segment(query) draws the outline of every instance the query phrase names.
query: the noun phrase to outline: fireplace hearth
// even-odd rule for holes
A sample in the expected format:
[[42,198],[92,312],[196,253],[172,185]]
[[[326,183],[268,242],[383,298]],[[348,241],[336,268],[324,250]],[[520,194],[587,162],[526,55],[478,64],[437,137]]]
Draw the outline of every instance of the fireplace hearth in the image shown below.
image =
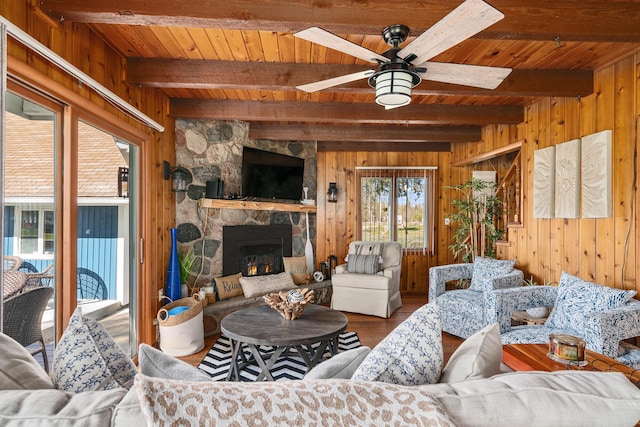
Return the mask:
[[290,257],[292,253],[292,230],[290,225],[259,225],[223,226],[223,275],[229,275],[241,272],[243,276],[252,276],[284,272],[282,257]]

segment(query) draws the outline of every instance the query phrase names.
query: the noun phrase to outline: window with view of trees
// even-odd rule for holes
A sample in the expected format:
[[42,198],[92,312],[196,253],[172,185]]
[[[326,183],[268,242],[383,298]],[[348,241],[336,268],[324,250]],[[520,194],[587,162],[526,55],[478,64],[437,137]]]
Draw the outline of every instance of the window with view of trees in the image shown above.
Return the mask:
[[389,168],[365,167],[356,169],[360,189],[359,208],[360,213],[358,227],[360,240],[373,241],[397,241],[401,244],[405,251],[426,253],[427,250],[433,250],[433,209],[432,209],[435,168],[424,167],[418,168]]

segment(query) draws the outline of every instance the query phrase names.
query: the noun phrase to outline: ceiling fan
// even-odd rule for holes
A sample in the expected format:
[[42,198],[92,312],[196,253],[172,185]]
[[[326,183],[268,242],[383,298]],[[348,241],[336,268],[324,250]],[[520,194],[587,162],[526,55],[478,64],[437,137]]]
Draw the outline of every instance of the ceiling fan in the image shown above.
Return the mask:
[[430,62],[428,60],[483,30],[505,17],[501,12],[481,0],[467,0],[438,22],[403,48],[398,47],[408,38],[410,29],[406,25],[396,24],[385,28],[382,33],[383,39],[392,47],[384,53],[379,54],[318,27],[311,27],[293,34],[296,37],[337,50],[369,62],[378,64],[377,68],[298,86],[297,88],[306,92],[314,92],[362,79],[368,78],[369,85],[375,89],[377,103],[389,109],[408,105],[411,101],[411,89],[421,82],[422,78],[440,82],[472,86],[488,89],[495,89],[511,72],[511,68],[506,68],[461,64]]

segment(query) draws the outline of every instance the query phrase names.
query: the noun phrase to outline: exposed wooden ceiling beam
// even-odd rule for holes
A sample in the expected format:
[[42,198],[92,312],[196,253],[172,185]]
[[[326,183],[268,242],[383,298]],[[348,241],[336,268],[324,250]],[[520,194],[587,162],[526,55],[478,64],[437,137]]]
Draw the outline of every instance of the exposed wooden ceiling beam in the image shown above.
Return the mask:
[[[420,7],[414,0],[398,0],[383,2],[336,2],[285,0],[274,0],[266,4],[261,0],[238,0],[212,3],[199,0],[157,0],[153,1],[131,0],[39,0],[40,8],[55,18],[75,22],[144,25],[176,26],[233,29],[265,30],[283,32],[297,31],[315,24],[338,34],[361,34],[378,35],[384,27],[398,22],[410,26],[413,35],[420,34],[458,6],[462,0],[439,0]],[[491,0],[490,4],[505,14],[505,18],[479,34],[478,37],[502,39],[553,40],[639,42],[640,38],[640,3],[633,1],[609,1],[584,0],[579,2],[566,2],[554,0]]]
[[[154,59],[129,58],[127,62],[127,82],[144,86],[167,88],[232,89],[295,91],[298,85],[358,72],[372,68],[360,65],[341,65],[223,61],[196,60]],[[412,92],[416,95],[519,96],[556,96],[563,97],[586,96],[593,93],[593,72],[589,70],[514,70],[497,89],[490,90],[423,80]],[[372,89],[364,79],[358,82],[329,89],[333,92],[370,93]]]
[[402,126],[348,125],[339,126],[329,125],[295,124],[286,125],[266,123],[251,123],[249,127],[249,137],[253,139],[281,140],[320,141],[339,141],[398,142],[420,143],[425,142],[475,142],[481,140],[481,128],[477,126]]
[[348,123],[427,125],[477,125],[500,124],[517,124],[523,122],[524,114],[522,106],[499,106],[491,105],[481,106],[459,105],[410,105],[400,108],[386,110],[375,103],[325,103],[303,102],[253,101],[193,99],[181,99],[173,98],[170,105],[170,114],[175,117],[192,118],[206,118],[224,120],[262,121],[273,122]]
[[391,151],[396,152],[451,152],[451,144],[448,142],[378,142],[356,141],[347,141],[343,142],[337,141],[321,141],[317,143],[317,152],[332,152],[336,151],[353,152],[387,152]]

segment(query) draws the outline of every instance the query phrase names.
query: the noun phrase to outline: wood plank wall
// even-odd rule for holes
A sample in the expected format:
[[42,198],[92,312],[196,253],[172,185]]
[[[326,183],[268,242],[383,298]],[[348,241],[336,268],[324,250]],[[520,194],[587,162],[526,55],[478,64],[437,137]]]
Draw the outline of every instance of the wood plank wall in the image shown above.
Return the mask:
[[[355,178],[355,166],[438,166],[439,187],[448,185],[450,170],[450,153],[384,152],[344,152],[318,152],[317,192],[318,208],[316,235],[316,260],[324,260],[331,254],[335,254],[341,264],[346,255],[349,243],[357,239],[356,220],[357,207],[356,200],[359,188]],[[446,213],[439,210],[436,216],[438,246],[435,256],[403,256],[401,283],[401,292],[423,294],[426,302],[427,286],[427,270],[430,265],[445,264],[449,262],[448,249],[448,232],[443,224]],[[326,202],[326,193],[330,182],[336,182],[338,190],[338,203],[330,203]],[[438,192],[444,202],[440,201],[438,205],[448,205],[447,193]]]
[[141,233],[145,240],[144,250],[146,262],[143,267],[139,291],[139,337],[141,342],[154,343],[156,336],[152,322],[158,310],[157,291],[163,287],[169,249],[168,228],[175,224],[175,203],[169,182],[162,179],[162,160],[175,163],[174,134],[175,124],[169,116],[169,100],[159,89],[131,87],[124,82],[125,71],[125,61],[86,25],[65,22],[52,26],[33,12],[31,0],[0,1],[0,14],[28,33],[55,52],[165,127],[165,133],[159,133],[139,123],[116,109],[86,87],[79,86],[77,81],[10,38],[8,49],[10,55],[90,101],[98,107],[147,133],[150,137],[142,149],[141,174],[144,185],[141,189],[141,214],[144,219],[144,227]]
[[[522,154],[524,173],[524,227],[509,229],[509,245],[501,247],[500,258],[517,257],[519,267],[525,271],[525,277],[533,276],[538,282],[552,281],[558,283],[562,270],[596,283],[618,288],[640,290],[636,280],[638,273],[636,255],[639,237],[637,233],[637,213],[638,205],[635,179],[637,168],[637,139],[636,118],[640,109],[640,90],[637,85],[640,74],[640,56],[636,55],[595,72],[595,93],[585,98],[545,98],[526,107],[524,122],[517,127],[516,140],[524,140]],[[535,150],[608,129],[613,131],[613,217],[604,219],[534,219],[532,215],[533,169],[533,154]],[[511,142],[515,135],[505,136],[498,127],[492,136],[485,128],[483,145],[477,149],[485,151]],[[476,154],[473,149],[465,144],[459,144],[454,149],[453,158],[457,161]],[[464,168],[466,173],[461,173],[459,179],[464,180],[472,168]]]

